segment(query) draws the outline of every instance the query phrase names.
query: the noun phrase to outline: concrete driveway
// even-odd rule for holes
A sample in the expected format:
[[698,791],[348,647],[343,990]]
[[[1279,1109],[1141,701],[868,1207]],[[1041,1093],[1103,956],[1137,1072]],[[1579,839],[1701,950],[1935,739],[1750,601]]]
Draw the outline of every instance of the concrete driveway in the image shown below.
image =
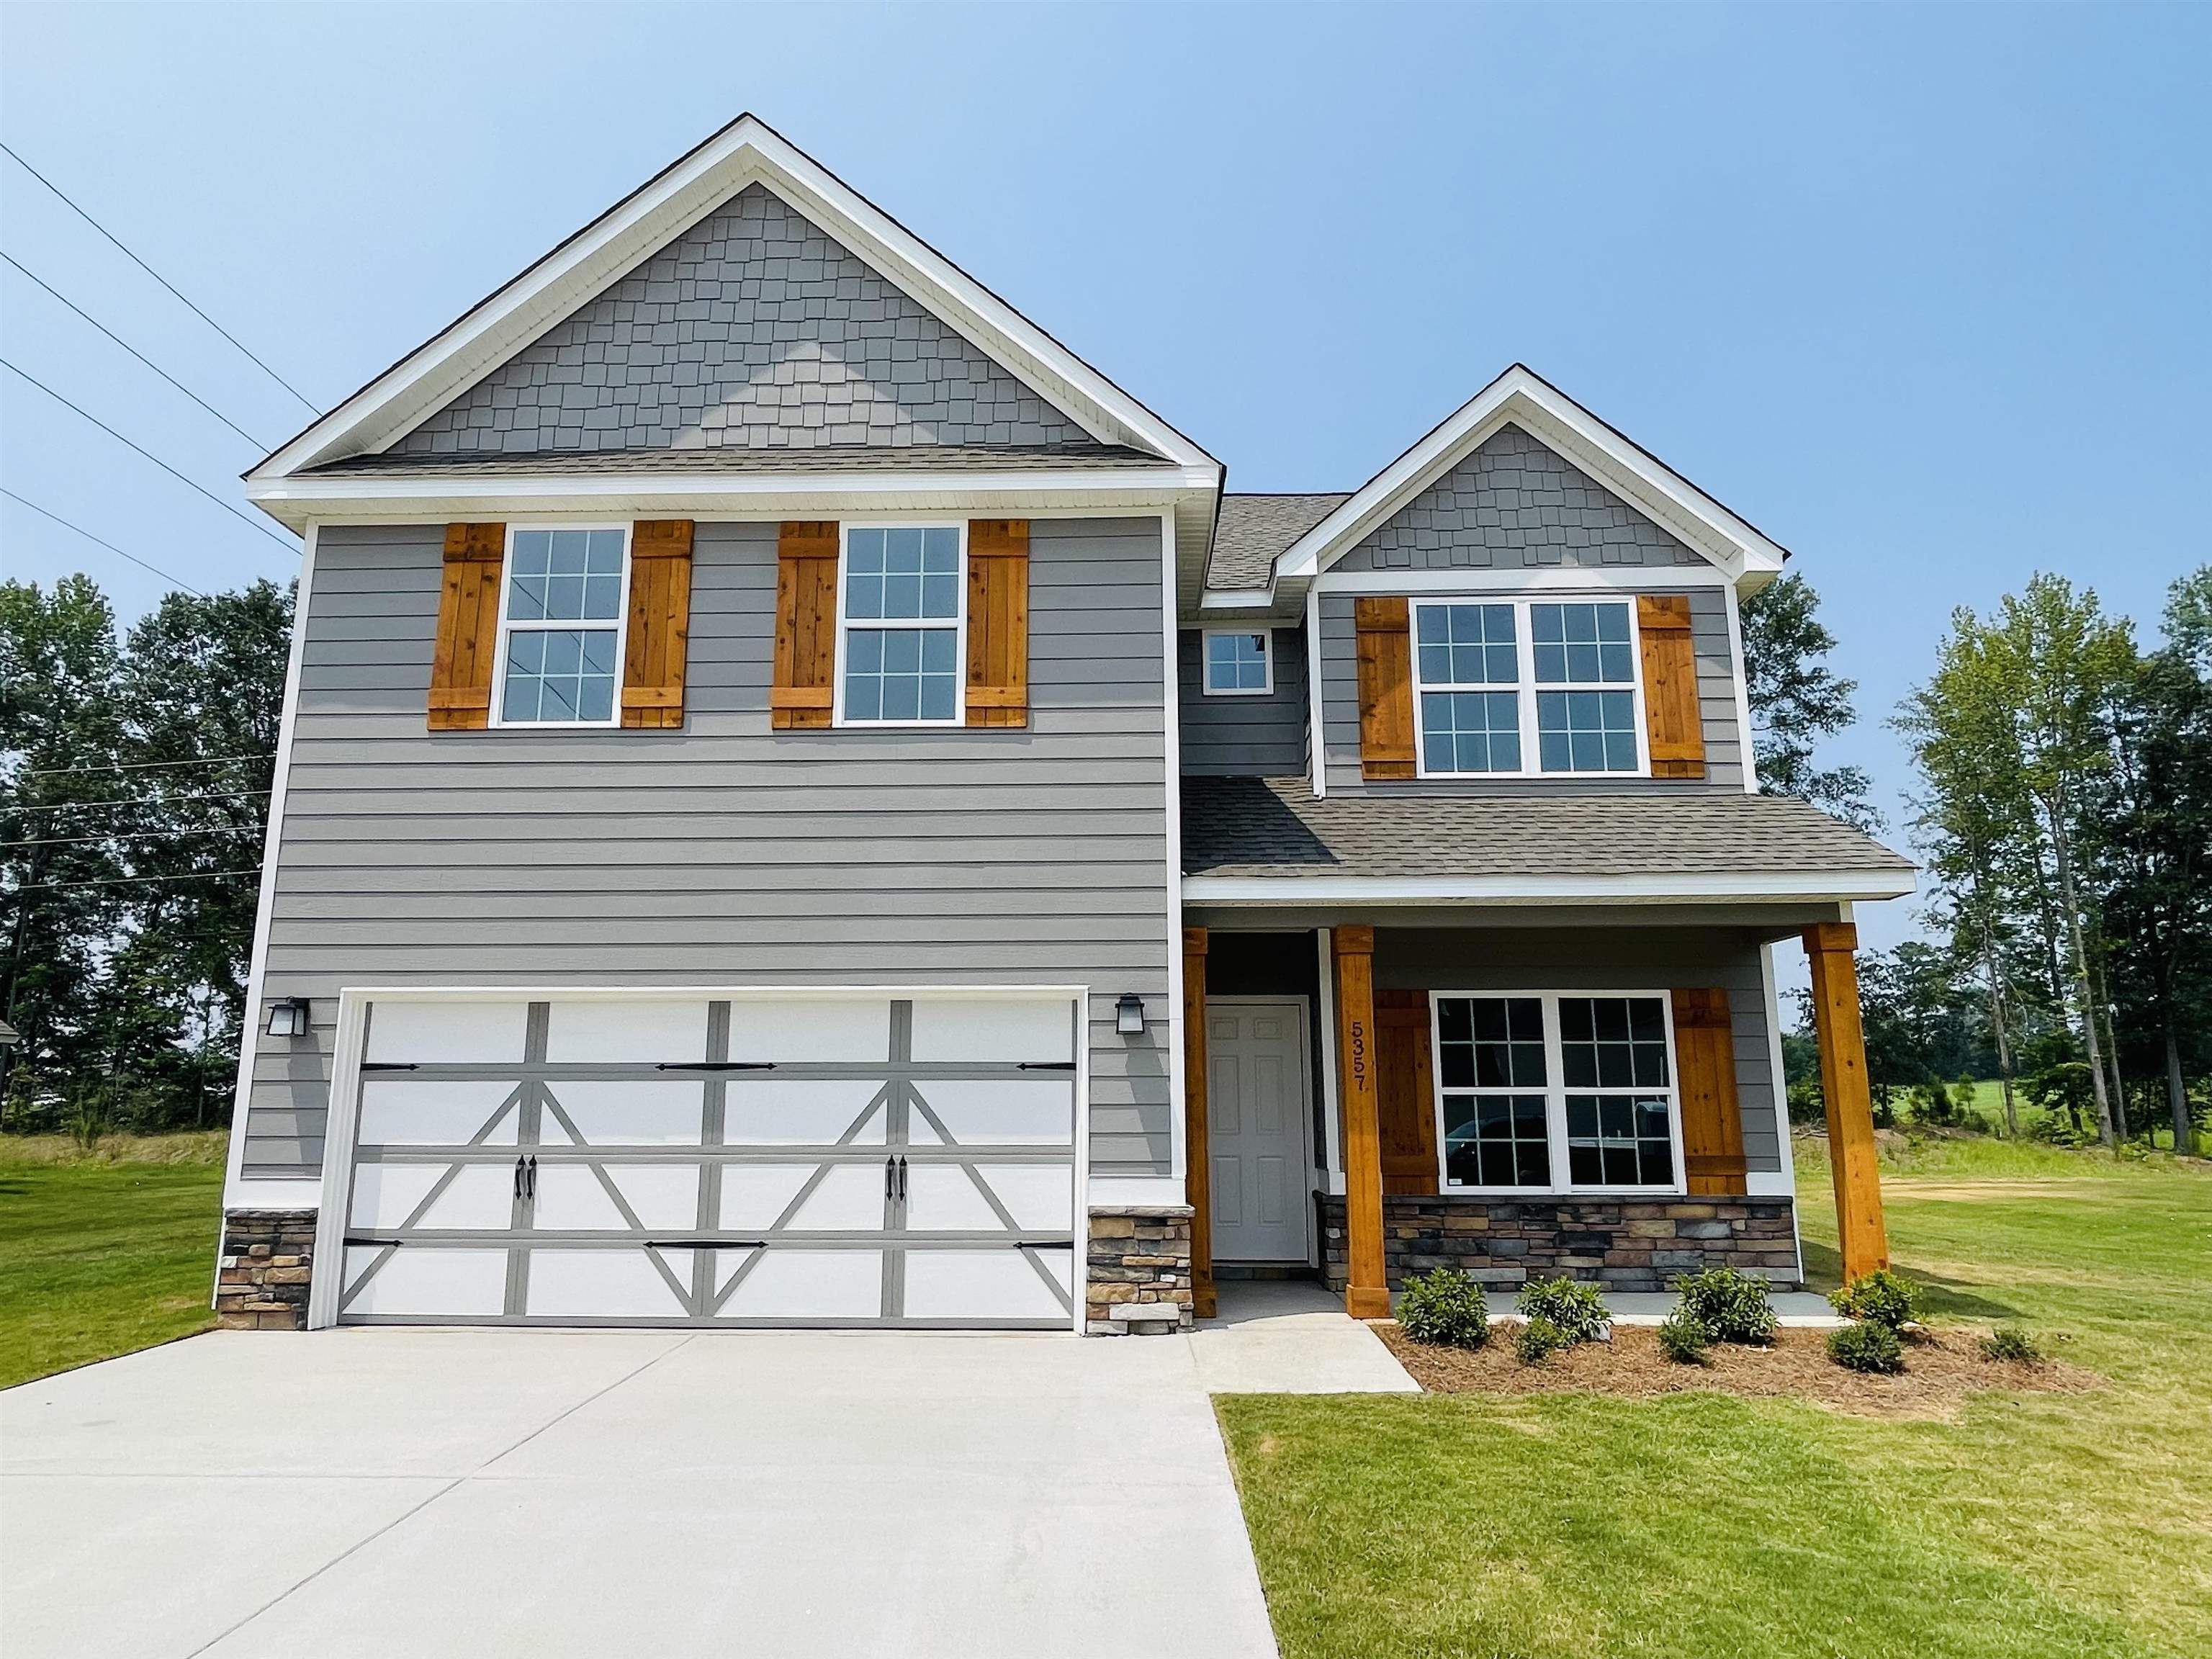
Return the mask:
[[1275,1652],[1226,1462],[1188,1340],[880,1334],[380,1330],[206,1335],[0,1395],[0,1647],[9,1657],[394,1656],[1261,1656]]

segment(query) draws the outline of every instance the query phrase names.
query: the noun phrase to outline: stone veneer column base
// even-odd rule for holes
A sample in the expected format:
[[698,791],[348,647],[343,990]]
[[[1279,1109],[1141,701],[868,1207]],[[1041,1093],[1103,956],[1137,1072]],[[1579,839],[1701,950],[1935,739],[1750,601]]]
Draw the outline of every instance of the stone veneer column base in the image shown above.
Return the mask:
[[1169,1334],[1190,1328],[1193,1318],[1190,1206],[1094,1206],[1090,1212],[1090,1231],[1085,1286],[1086,1334]]
[[[1791,1198],[1784,1196],[1699,1196],[1677,1199],[1562,1198],[1498,1200],[1451,1195],[1394,1195],[1384,1198],[1386,1277],[1391,1289],[1401,1289],[1405,1277],[1443,1267],[1458,1268],[1488,1287],[1515,1289],[1529,1279],[1564,1274],[1621,1291],[1662,1291],[1675,1273],[1726,1265],[1790,1289],[1801,1284]],[[1324,1275],[1334,1290],[1346,1283],[1344,1199],[1324,1194],[1322,1198]]]
[[306,1328],[317,1216],[313,1210],[227,1212],[215,1307],[219,1325],[226,1328],[301,1330]]

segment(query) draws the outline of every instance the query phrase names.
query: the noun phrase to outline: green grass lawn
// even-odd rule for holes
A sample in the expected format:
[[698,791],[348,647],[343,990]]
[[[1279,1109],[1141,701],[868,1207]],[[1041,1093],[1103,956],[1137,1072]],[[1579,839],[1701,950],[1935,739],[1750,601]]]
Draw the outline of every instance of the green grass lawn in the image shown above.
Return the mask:
[[219,1134],[113,1140],[89,1158],[58,1138],[0,1138],[0,1388],[208,1328],[223,1172]]
[[[1694,1393],[1644,1401],[1591,1396],[1240,1397],[1218,1401],[1279,1641],[1288,1659],[1316,1656],[1832,1656],[1835,1658],[2205,1654],[2212,1649],[2212,1179],[2203,1167],[1972,1139],[1902,1147],[1884,1172],[1891,1241],[1898,1266],[1931,1287],[1937,1318],[2019,1321],[2063,1341],[2063,1357],[2111,1380],[2093,1394],[1983,1394],[1954,1421],[1872,1420],[1797,1403]],[[1798,1156],[1809,1272],[1834,1277],[1833,1219],[1820,1143]]]

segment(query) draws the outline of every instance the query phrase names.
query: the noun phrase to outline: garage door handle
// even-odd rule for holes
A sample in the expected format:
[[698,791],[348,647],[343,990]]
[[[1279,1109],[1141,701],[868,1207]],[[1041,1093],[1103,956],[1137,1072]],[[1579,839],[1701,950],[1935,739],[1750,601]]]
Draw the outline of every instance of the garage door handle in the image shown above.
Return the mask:
[[534,1155],[527,1159],[527,1175],[526,1196],[533,1200],[536,1194],[538,1161]]
[[1076,1068],[1076,1063],[1071,1060],[1050,1062],[1018,1062],[1017,1069],[1025,1071],[1031,1070],[1067,1072],[1073,1073]]
[[896,1195],[896,1159],[887,1157],[885,1166],[885,1180],[884,1198],[887,1202],[895,1199]]
[[524,1187],[526,1170],[526,1159],[519,1156],[515,1163],[513,1194],[514,1199],[520,1200],[524,1196]]
[[665,1072],[702,1072],[717,1073],[763,1071],[775,1069],[774,1062],[719,1061],[662,1062],[656,1064],[655,1070]]
[[902,1202],[907,1197],[907,1160],[902,1156],[896,1160],[897,1167],[897,1196]]

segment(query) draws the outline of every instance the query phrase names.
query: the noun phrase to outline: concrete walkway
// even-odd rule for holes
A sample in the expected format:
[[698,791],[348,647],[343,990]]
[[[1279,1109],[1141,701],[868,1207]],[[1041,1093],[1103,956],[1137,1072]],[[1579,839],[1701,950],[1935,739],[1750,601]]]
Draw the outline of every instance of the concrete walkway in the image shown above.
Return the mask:
[[1256,1377],[1271,1333],[1231,1328],[1178,1339],[871,1334],[343,1330],[300,1336],[216,1333],[0,1394],[0,1649],[11,1659],[349,1659],[732,1656],[1183,1656],[1257,1659],[1275,1651],[1231,1480],[1200,1376]]
[[1311,1281],[1223,1280],[1216,1286],[1220,1317],[1203,1322],[1187,1337],[1202,1383],[1208,1393],[1419,1393],[1419,1386],[1369,1327],[1347,1316],[1341,1299]]

